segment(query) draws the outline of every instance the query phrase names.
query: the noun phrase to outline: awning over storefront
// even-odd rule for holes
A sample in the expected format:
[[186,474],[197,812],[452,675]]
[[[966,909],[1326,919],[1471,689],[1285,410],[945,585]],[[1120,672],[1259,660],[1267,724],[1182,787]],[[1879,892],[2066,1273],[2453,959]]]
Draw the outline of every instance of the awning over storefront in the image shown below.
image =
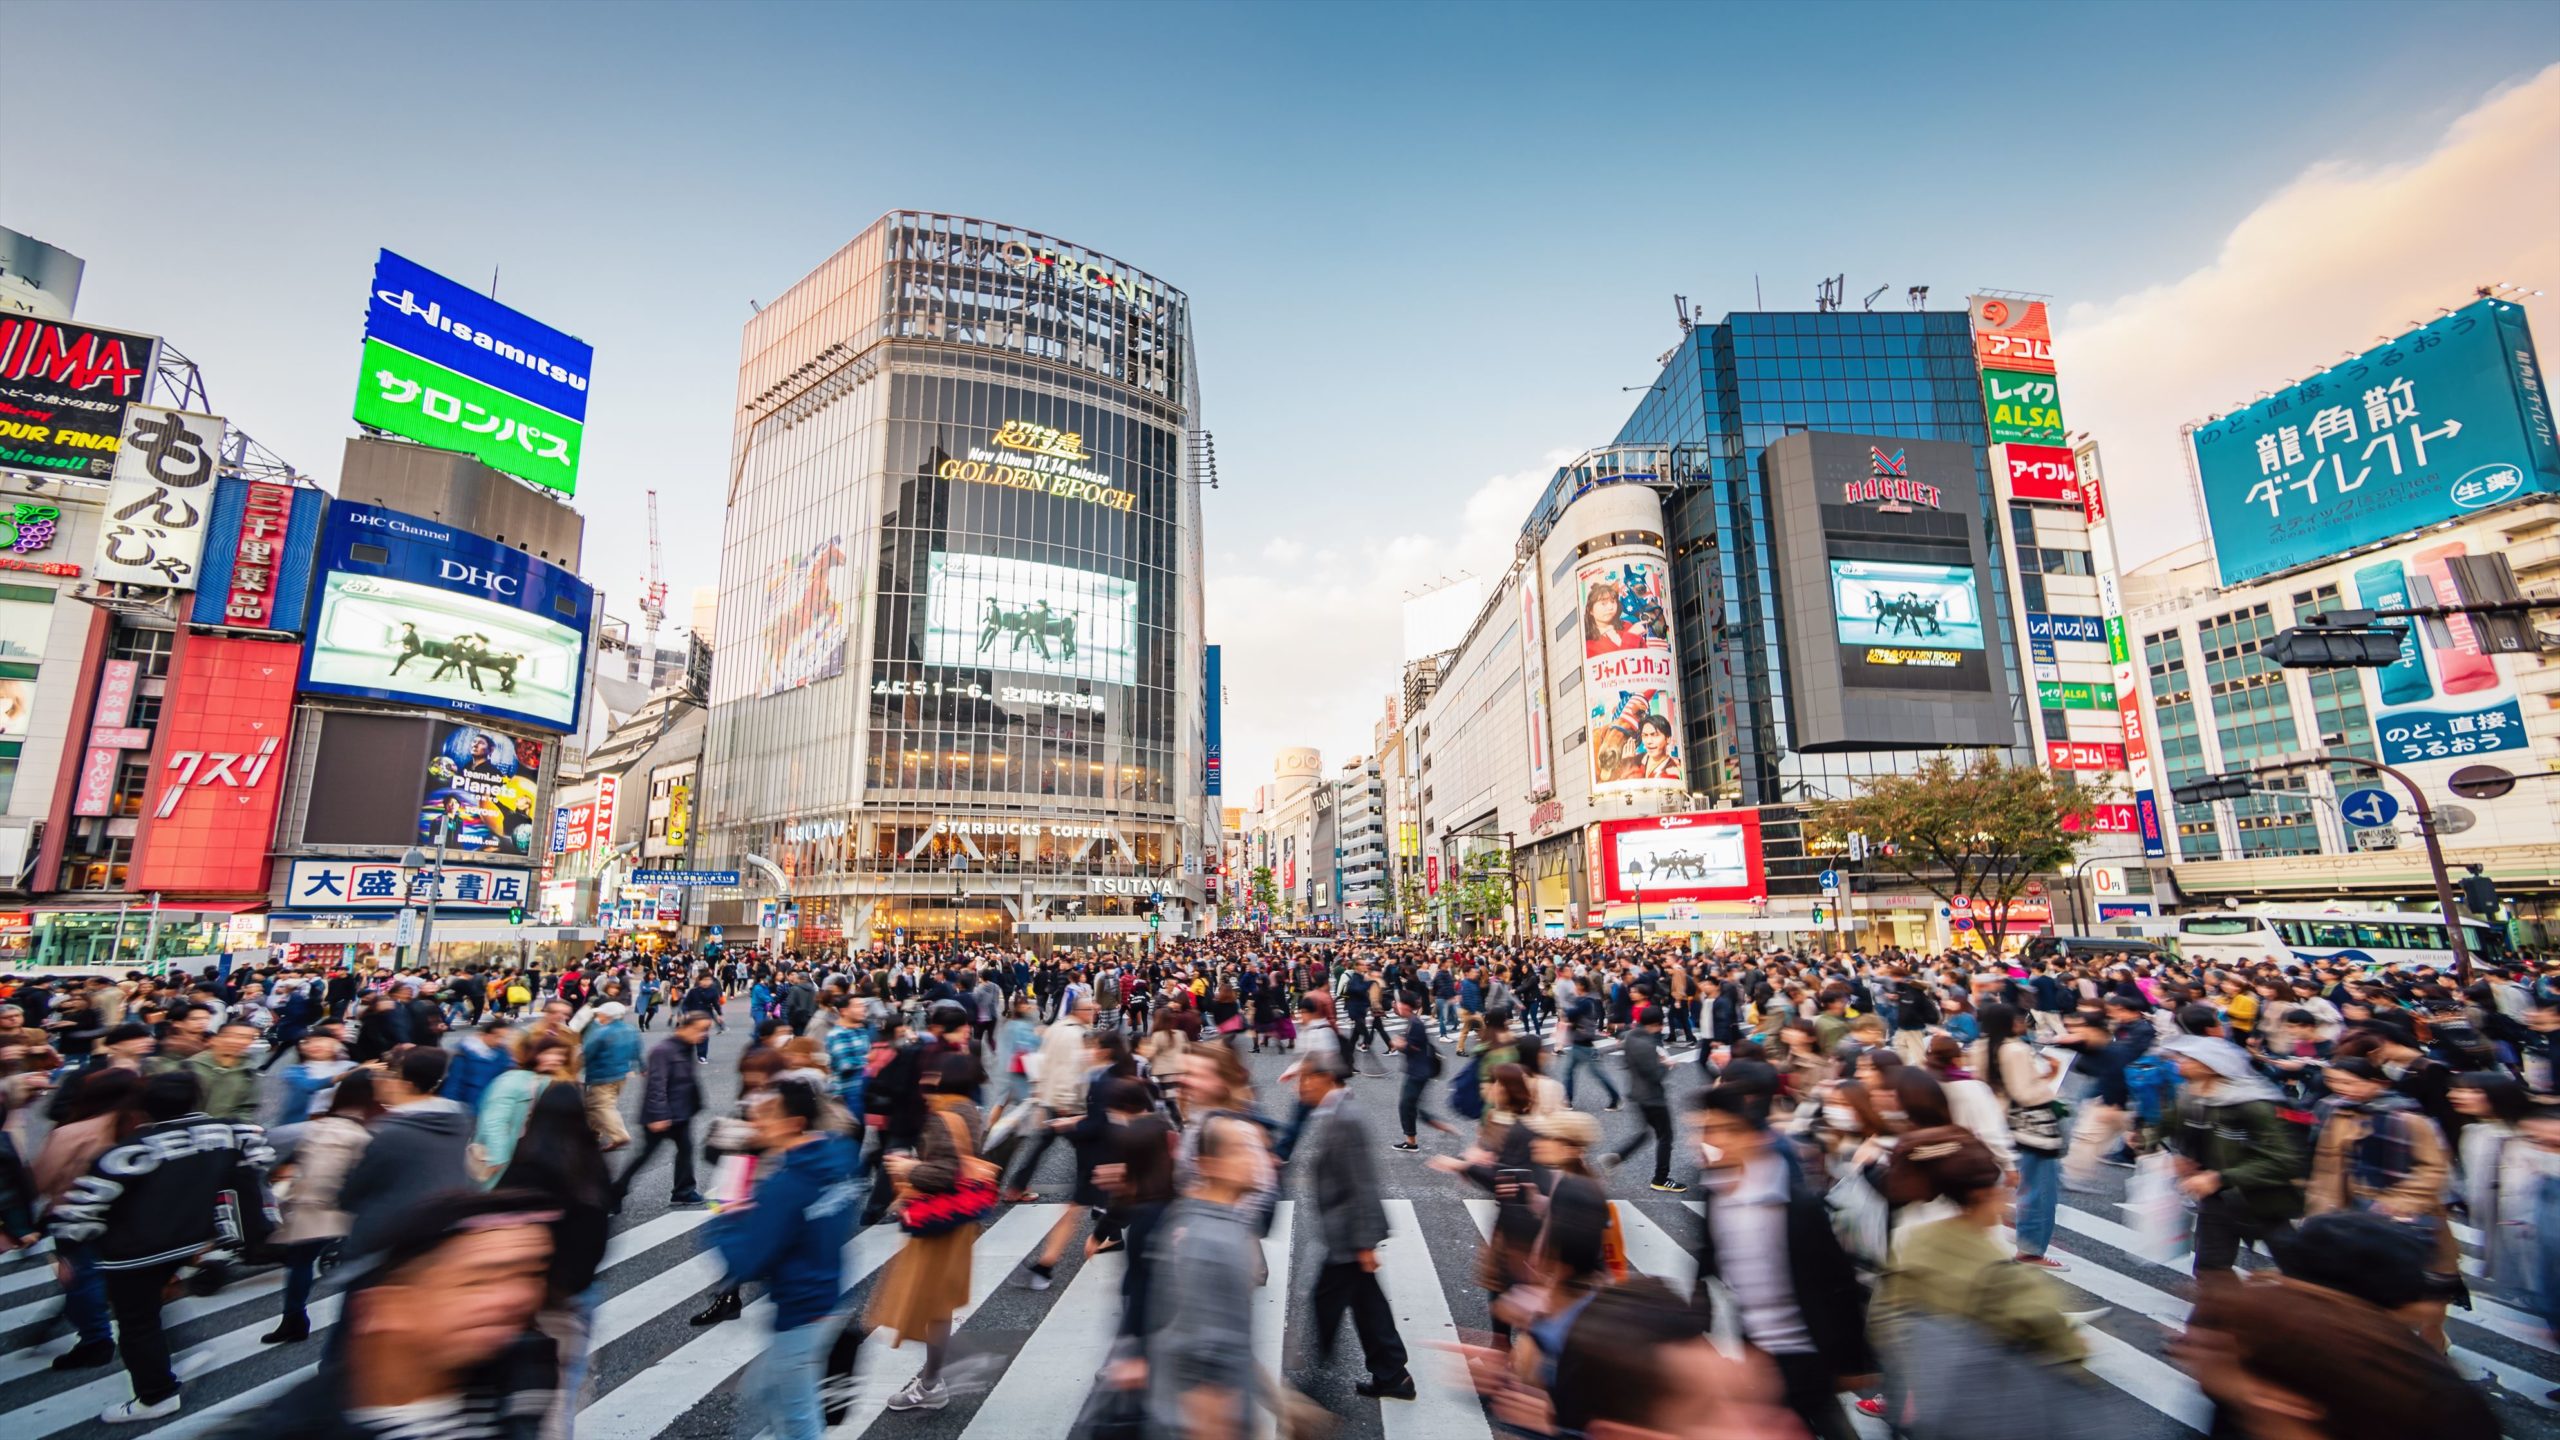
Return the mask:
[[1031,934],[1054,933],[1147,933],[1151,928],[1146,919],[1135,917],[1086,917],[1082,918],[1020,921],[1014,927],[1017,932]]
[[[558,941],[601,942],[606,934],[601,928],[449,922],[439,918],[432,937],[436,943],[549,942]],[[326,926],[303,923],[280,923],[270,927],[268,939],[275,944],[307,944],[400,943],[402,939],[395,922],[349,926]]]

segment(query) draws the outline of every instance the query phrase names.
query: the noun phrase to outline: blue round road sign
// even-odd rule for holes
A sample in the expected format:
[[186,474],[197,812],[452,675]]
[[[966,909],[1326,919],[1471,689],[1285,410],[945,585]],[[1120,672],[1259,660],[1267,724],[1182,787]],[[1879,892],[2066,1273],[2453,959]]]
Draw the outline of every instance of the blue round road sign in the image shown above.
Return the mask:
[[2400,810],[2400,803],[2387,792],[2378,788],[2366,788],[2350,792],[2340,798],[2340,810],[2347,823],[2360,828],[2379,828],[2393,823]]

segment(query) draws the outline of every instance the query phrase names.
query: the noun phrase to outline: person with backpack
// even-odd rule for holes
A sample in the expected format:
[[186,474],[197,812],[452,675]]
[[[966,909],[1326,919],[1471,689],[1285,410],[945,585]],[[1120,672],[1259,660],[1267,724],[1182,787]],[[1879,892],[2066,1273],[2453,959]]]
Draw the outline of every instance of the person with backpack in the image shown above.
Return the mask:
[[2315,1151],[2310,1163],[2303,1209],[2314,1215],[2345,1211],[2381,1214],[2415,1230],[2428,1241],[2424,1296],[2413,1309],[2418,1332],[2441,1354],[2449,1346],[2444,1328],[2447,1304],[2470,1298],[2461,1277],[2459,1245],[2445,1203],[2453,1169],[2440,1132],[2410,1099],[2395,1093],[2381,1065],[2362,1055],[2348,1055],[2333,1061],[2326,1072],[2331,1098],[2322,1104]]
[[2177,1157],[2178,1187],[2194,1204],[2195,1271],[2199,1275],[2231,1272],[2244,1241],[2267,1241],[2287,1234],[2304,1210],[2308,1164],[2297,1136],[2279,1113],[2280,1093],[2257,1072],[2244,1049],[2223,1038],[2180,1034],[2162,1042],[2161,1050],[2175,1062],[2183,1082],[2168,1140]]
[[1398,1111],[1403,1139],[1391,1148],[1407,1152],[1418,1152],[1417,1121],[1427,1122],[1436,1132],[1450,1133],[1453,1127],[1421,1107],[1428,1084],[1442,1072],[1442,1057],[1421,1012],[1426,998],[1420,991],[1408,990],[1398,995],[1396,1009],[1401,1022],[1395,1046],[1405,1062]]

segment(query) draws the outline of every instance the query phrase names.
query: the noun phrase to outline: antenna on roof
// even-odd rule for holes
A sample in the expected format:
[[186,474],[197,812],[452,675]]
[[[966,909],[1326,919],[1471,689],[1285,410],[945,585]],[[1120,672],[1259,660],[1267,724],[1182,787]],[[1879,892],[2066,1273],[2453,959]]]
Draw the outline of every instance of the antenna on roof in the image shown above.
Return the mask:
[[1818,284],[1817,313],[1831,313],[1840,309],[1845,286],[1845,273],[1821,280]]
[[1884,294],[1890,288],[1889,284],[1879,286],[1873,291],[1868,293],[1862,300],[1862,309],[1871,312],[1875,300]]

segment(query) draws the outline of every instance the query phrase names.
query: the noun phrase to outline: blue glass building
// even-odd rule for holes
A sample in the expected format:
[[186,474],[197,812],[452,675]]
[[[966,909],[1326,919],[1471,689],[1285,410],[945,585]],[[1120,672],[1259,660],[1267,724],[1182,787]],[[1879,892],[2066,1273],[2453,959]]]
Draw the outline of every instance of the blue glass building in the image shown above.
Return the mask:
[[[1854,780],[1906,767],[1927,750],[1922,736],[1908,749],[1801,751],[1790,736],[1786,655],[1763,450],[1791,431],[1826,431],[1962,443],[1973,451],[1980,495],[1991,496],[1986,426],[1967,313],[1958,311],[1742,313],[1688,331],[1618,434],[1616,444],[1665,446],[1676,478],[1664,496],[1691,787],[1721,805],[1788,805],[1849,797]],[[1995,507],[1987,505],[1977,522],[1990,555],[1991,641],[2012,697],[2036,693],[2021,681],[2011,616],[2009,541]],[[2025,762],[2032,745],[2022,707],[2016,717],[2015,758]],[[1781,842],[1772,844],[1772,879],[1780,872]]]

